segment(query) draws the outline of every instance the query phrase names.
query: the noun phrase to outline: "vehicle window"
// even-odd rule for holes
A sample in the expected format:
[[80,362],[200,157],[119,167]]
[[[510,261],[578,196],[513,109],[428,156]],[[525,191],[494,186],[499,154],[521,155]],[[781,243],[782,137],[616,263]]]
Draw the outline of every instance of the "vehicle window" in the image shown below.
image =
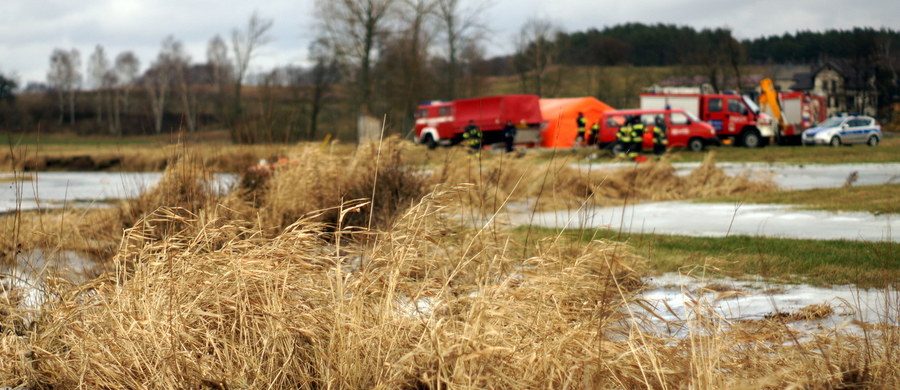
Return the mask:
[[424,118],[428,117],[428,110],[426,109],[420,109],[422,110],[418,110],[416,114],[416,118]]
[[722,103],[722,99],[720,98],[713,98],[708,101],[708,105],[707,110],[709,112],[722,112],[723,105]]
[[439,112],[439,116],[447,116],[452,114],[452,111],[450,106],[443,106],[445,107],[440,107]]
[[688,123],[697,123],[702,122],[696,115],[690,112],[683,112],[683,114],[687,116],[688,120]]
[[832,117],[820,124],[820,127],[825,127],[827,128],[840,126],[843,122],[844,118]]
[[689,123],[688,118],[685,114],[681,113],[673,112],[670,117],[672,125],[685,125]]
[[620,123],[624,123],[624,117],[618,116],[612,116],[607,119],[606,127],[620,127]]
[[746,115],[747,113],[746,107],[738,100],[736,99],[730,99],[729,98],[728,103],[729,109],[728,107],[729,112],[733,113],[737,113],[742,115]]
[[759,114],[760,110],[759,106],[758,106],[755,101],[748,96],[742,94],[741,99],[744,103],[745,107],[749,107],[751,111],[755,114]]
[[858,119],[852,119],[847,122],[848,123],[848,127],[858,127],[863,125],[862,120]]
[[642,116],[641,114],[641,119],[642,123],[646,126],[653,125],[655,122],[655,118],[656,114],[643,114]]

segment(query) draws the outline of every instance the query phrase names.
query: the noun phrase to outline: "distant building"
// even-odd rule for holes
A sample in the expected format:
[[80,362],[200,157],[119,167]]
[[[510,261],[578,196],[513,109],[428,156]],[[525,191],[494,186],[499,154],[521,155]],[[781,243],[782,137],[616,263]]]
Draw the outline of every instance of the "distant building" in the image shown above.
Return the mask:
[[827,97],[827,112],[829,116],[841,113],[853,113],[873,116],[877,115],[877,92],[874,66],[870,65],[855,66],[846,62],[838,61],[829,61],[812,68],[812,72],[804,73],[798,73],[794,75],[794,83],[791,87],[792,90],[809,92],[813,94]]

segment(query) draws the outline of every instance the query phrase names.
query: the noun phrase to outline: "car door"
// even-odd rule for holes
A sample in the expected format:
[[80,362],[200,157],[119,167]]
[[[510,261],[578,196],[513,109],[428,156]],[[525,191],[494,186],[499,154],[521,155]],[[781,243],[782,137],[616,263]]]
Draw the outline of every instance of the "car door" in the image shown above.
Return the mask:
[[874,120],[870,118],[858,118],[859,124],[857,128],[859,140],[859,143],[866,143],[870,134],[874,133],[875,127]]
[[728,121],[727,113],[724,107],[724,99],[720,97],[711,97],[706,100],[705,114],[702,118],[713,126],[717,134],[724,134],[731,135],[726,126]]
[[728,122],[727,124],[728,132],[732,134],[739,134],[746,125],[750,122],[749,111],[739,96],[734,96],[727,99]]
[[865,136],[866,120],[859,118],[852,118],[846,122],[846,128],[842,130],[842,133],[845,134],[842,138],[846,139],[845,143],[861,143],[865,142]]
[[682,147],[687,145],[688,137],[690,133],[690,127],[691,123],[689,118],[683,112],[673,111],[667,114],[669,117],[667,132],[668,143],[670,147]]

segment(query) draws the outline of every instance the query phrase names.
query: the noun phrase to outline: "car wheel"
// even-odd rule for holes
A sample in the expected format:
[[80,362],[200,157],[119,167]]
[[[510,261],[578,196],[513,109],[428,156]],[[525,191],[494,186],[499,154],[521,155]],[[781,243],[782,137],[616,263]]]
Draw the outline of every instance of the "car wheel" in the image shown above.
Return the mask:
[[759,134],[755,131],[750,130],[744,133],[742,138],[742,142],[745,147],[750,148],[756,148],[761,146],[761,139]]
[[868,138],[867,143],[870,147],[874,147],[878,145],[879,141],[878,137],[873,135]]
[[697,152],[699,152],[703,151],[705,145],[704,144],[703,140],[699,138],[692,138],[688,143],[688,148],[692,151]]
[[835,136],[833,137],[832,137],[829,144],[834,147],[838,147],[842,145],[842,143],[839,137]]
[[437,146],[437,142],[436,142],[431,134],[426,134],[421,143],[427,146],[429,150],[435,150]]

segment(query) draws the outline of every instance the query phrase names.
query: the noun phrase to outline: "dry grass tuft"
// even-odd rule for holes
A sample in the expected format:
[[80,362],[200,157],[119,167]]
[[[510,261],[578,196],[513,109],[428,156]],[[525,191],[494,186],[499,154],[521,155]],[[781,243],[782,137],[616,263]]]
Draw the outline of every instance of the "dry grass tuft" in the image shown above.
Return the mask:
[[666,201],[726,195],[757,193],[775,190],[777,186],[768,178],[752,178],[746,175],[727,176],[722,169],[716,167],[714,155],[710,153],[701,165],[686,176],[679,176],[669,161],[652,161],[614,170],[590,170],[570,165],[568,160],[558,159],[540,165],[517,161],[505,156],[497,157],[461,156],[444,164],[434,175],[436,181],[444,183],[472,183],[476,189],[465,204],[495,210],[501,208],[506,202],[535,200],[539,209],[577,208],[586,203],[591,205],[610,206],[620,205],[624,202]]
[[284,227],[314,211],[330,209],[319,215],[320,220],[336,227],[340,216],[339,205],[353,201],[368,202],[342,218],[341,226],[370,227],[386,227],[427,192],[428,178],[404,160],[404,149],[408,143],[391,136],[381,144],[371,143],[361,146],[353,155],[338,154],[329,149],[312,146],[301,147],[287,158],[291,164],[275,169],[268,180],[260,186],[261,190],[248,192],[243,196],[259,207],[260,217],[264,226]]
[[[504,160],[452,160],[429,177],[405,164],[402,141],[387,140],[381,148],[369,144],[353,155],[339,155],[324,149],[301,147],[289,158],[298,162],[279,169],[254,192],[218,197],[204,184],[208,174],[186,159],[170,167],[159,187],[119,208],[91,212],[56,223],[58,230],[19,223],[20,231],[40,231],[60,248],[68,237],[77,237],[86,246],[109,245],[109,271],[81,285],[52,278],[40,286],[47,301],[29,315],[29,326],[16,325],[20,307],[12,294],[0,323],[0,386],[35,388],[297,388],[301,389],[642,388],[896,388],[900,383],[896,345],[900,327],[871,328],[864,336],[840,329],[800,335],[782,320],[732,323],[718,315],[707,302],[736,292],[712,285],[715,299],[698,293],[685,319],[662,322],[639,296],[646,265],[625,243],[544,239],[528,252],[510,233],[494,224],[475,225],[461,219],[458,212],[481,213],[499,210],[508,200],[542,198],[548,207],[624,194],[633,199],[653,199],[655,193],[702,191],[752,191],[760,188],[723,174],[709,161],[688,177],[678,177],[666,163],[645,164],[616,173],[584,172],[556,162],[539,167],[510,164]],[[824,306],[800,310],[811,320],[827,314]],[[78,232],[65,235],[65,227],[78,226]]]

